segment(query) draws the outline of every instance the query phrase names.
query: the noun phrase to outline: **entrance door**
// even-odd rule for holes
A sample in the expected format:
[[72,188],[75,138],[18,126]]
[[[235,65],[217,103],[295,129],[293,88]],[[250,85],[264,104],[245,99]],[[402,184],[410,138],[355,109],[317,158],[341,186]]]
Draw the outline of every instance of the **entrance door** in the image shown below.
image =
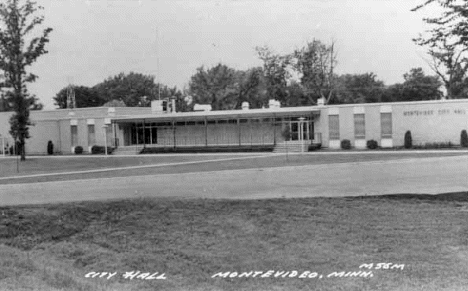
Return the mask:
[[293,141],[297,140],[301,140],[301,134],[302,136],[302,140],[309,140],[310,138],[310,127],[311,123],[308,121],[302,121],[304,122],[296,121],[291,121],[290,124],[291,136],[291,140]]

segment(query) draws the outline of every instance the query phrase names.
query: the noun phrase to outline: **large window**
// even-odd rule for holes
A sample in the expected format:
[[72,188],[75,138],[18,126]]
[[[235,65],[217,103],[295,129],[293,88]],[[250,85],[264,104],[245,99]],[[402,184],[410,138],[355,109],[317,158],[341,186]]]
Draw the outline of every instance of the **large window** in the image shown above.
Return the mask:
[[96,144],[95,133],[95,128],[94,124],[89,124],[88,127],[88,146],[92,146]]
[[365,115],[363,114],[354,114],[354,124],[355,138],[358,139],[365,139]]
[[71,146],[77,146],[78,144],[78,129],[77,125],[71,125]]
[[332,140],[338,140],[340,139],[339,120],[339,115],[329,115],[329,139]]
[[[130,129],[131,139],[131,144],[157,144],[157,128],[166,129],[172,129],[171,123],[147,123],[143,124],[140,123],[136,124],[132,124]],[[108,135],[108,142],[110,142],[112,138],[112,129],[109,125],[105,133]]]
[[384,138],[392,138],[392,113],[381,113],[381,137]]

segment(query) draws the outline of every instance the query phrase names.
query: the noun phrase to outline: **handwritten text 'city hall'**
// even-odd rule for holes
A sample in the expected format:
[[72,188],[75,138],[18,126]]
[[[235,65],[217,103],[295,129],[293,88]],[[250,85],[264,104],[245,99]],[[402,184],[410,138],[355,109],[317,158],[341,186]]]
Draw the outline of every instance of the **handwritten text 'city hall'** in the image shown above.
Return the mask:
[[[157,273],[159,272],[151,273],[143,273],[139,271],[133,271],[131,272],[126,272],[122,274],[122,277],[126,279],[133,280],[131,279],[150,280],[165,280],[167,279],[165,275],[165,273]],[[85,275],[86,278],[100,278],[109,280],[110,279],[116,275],[117,275],[117,272],[90,272]]]

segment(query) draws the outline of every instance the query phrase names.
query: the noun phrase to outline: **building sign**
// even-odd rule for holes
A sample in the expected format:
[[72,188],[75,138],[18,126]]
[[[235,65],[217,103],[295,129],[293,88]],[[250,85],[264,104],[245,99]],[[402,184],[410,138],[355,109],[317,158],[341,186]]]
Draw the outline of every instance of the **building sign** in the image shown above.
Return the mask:
[[404,111],[403,114],[405,116],[423,116],[442,115],[447,115],[452,114],[463,115],[467,114],[465,109],[438,109],[436,110],[416,110]]

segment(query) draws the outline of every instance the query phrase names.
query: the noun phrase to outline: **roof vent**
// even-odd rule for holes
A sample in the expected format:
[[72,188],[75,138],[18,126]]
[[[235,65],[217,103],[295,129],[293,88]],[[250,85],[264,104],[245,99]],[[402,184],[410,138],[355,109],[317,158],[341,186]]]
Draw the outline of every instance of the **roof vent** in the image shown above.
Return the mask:
[[194,111],[210,111],[212,110],[212,106],[209,104],[195,104],[193,108]]

